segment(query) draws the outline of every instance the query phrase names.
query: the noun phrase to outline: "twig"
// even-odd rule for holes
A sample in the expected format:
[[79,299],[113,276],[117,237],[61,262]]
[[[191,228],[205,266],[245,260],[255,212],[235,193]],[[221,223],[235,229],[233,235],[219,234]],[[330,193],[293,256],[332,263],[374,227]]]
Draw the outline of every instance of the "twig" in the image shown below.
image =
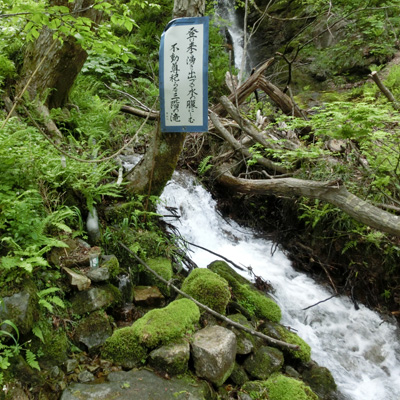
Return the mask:
[[384,95],[393,105],[393,106],[396,110],[400,110],[400,105],[395,98],[388,88],[386,87],[380,79],[377,73],[377,71],[374,71],[368,76],[373,79],[373,80],[380,90]]
[[218,318],[226,322],[226,323],[253,335],[261,338],[272,344],[285,348],[293,350],[299,350],[299,346],[292,344],[287,343],[283,341],[275,339],[235,322],[213,310],[205,305],[199,302],[175,286],[169,281],[166,280],[162,277],[149,266],[133,252],[119,240],[118,244],[122,247],[138,261],[142,265],[162,282],[170,287],[178,293],[194,302],[198,306]]
[[337,293],[333,295],[324,300],[318,302],[314,304],[302,309],[303,311],[306,310],[307,310],[318,305],[327,301],[339,295],[337,294],[339,293]]

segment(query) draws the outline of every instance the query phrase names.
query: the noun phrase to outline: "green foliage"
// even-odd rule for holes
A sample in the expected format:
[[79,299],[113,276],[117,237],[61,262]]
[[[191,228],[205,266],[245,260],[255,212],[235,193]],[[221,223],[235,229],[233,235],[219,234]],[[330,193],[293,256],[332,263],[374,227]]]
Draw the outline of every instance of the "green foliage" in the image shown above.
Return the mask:
[[213,166],[214,165],[210,164],[210,159],[211,161],[212,157],[210,154],[209,156],[207,156],[199,163],[198,170],[199,175],[205,175]]
[[55,287],[51,287],[37,292],[37,294],[39,298],[39,305],[43,307],[49,311],[52,314],[54,310],[54,306],[57,306],[64,309],[65,308],[65,304],[64,302],[59,296],[55,295],[51,296],[51,293],[52,294],[61,290],[61,289]]

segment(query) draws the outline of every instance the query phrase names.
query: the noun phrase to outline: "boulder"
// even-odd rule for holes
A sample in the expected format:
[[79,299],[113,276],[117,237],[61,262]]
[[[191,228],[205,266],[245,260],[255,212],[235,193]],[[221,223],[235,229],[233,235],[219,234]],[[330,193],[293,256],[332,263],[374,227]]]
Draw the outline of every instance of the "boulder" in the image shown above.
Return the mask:
[[208,380],[217,386],[221,386],[230,375],[234,369],[236,353],[236,336],[229,330],[220,326],[209,326],[195,333],[193,337],[192,348],[192,353],[196,375]]
[[108,381],[96,384],[73,383],[62,393],[61,400],[74,400],[91,399],[112,400],[116,399],[123,400],[130,400],[134,399],[147,400],[153,400],[157,399],[168,400],[202,400],[214,398],[209,385],[205,382],[196,381],[187,377],[180,378],[176,377],[166,380],[147,370],[132,370],[128,371],[113,372],[108,375]]
[[86,267],[90,265],[90,259],[89,255],[90,251],[90,245],[83,241],[79,239],[68,238],[64,240],[65,247],[56,247],[51,250],[49,257],[49,262],[55,265],[59,265],[65,267]]
[[71,268],[64,267],[63,269],[67,275],[70,285],[76,287],[79,291],[83,291],[88,289],[91,285],[91,280],[86,276],[78,273],[70,269]]
[[235,385],[240,386],[244,384],[245,382],[249,381],[249,378],[244,368],[236,362],[233,370],[229,378],[230,378]]
[[86,275],[91,281],[96,282],[102,282],[107,281],[110,277],[109,269],[103,266],[99,268],[90,269]]
[[[255,346],[255,341],[254,336],[249,333],[242,330],[234,327],[230,325],[227,325],[227,328],[231,330],[235,334],[237,342],[237,354],[244,355],[250,354],[253,350]],[[243,315],[239,314],[235,314],[233,315],[229,315],[229,319],[242,325],[246,327],[254,330],[255,329],[247,319]]]
[[[173,273],[172,265],[170,260],[164,257],[158,257],[146,260],[146,262],[149,266],[152,269],[168,282],[172,279]],[[157,286],[160,290],[164,296],[169,297],[171,294],[171,288],[164,283],[159,280],[156,276],[151,273],[146,269],[143,273],[143,279],[141,276],[141,283],[153,286]]]
[[331,373],[327,368],[320,366],[312,361],[307,369],[302,372],[302,377],[303,381],[309,385],[314,392],[318,395],[320,399],[325,400],[335,400],[338,398],[337,393],[337,387],[333,377]]
[[184,374],[188,368],[188,364],[190,356],[190,344],[186,341],[180,341],[182,342],[168,344],[152,351],[149,355],[149,364],[155,369],[159,371],[166,372],[170,375],[175,375]]
[[115,278],[120,272],[120,267],[119,262],[116,256],[114,255],[102,255],[101,258],[101,267],[107,268],[109,272],[111,278]]
[[162,305],[165,299],[158,287],[154,286],[138,286],[134,288],[134,303],[139,306],[148,307],[156,307]]
[[106,340],[106,339],[112,335],[112,328],[109,319],[107,315],[104,311],[95,311],[87,317],[80,320],[77,327],[76,326],[75,337],[76,341],[86,346],[90,353],[94,351],[100,347]]
[[73,313],[80,315],[109,307],[112,304],[119,301],[118,294],[118,289],[109,285],[102,287],[94,287],[86,291],[79,292],[71,299],[72,309]]
[[249,373],[249,375],[257,379],[264,380],[270,376],[273,373],[280,370],[283,365],[284,361],[283,355],[281,351],[275,348],[267,346],[263,346],[258,349],[255,354],[251,354],[251,355],[247,357],[243,364],[244,369]]
[[221,314],[225,314],[227,305],[231,297],[228,283],[226,280],[210,270],[202,268],[197,268],[192,271],[182,284],[181,290],[192,297],[196,300]]

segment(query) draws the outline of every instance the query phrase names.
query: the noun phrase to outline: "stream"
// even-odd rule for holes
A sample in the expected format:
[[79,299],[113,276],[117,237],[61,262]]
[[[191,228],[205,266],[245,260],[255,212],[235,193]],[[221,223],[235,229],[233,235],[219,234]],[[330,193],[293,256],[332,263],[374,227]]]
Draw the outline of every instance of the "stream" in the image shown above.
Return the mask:
[[[161,197],[162,203],[159,207],[158,212],[165,215],[170,213],[164,206],[176,207],[180,218],[176,219],[166,218],[166,221],[174,225],[186,240],[220,254],[245,268],[251,267],[254,273],[272,284],[274,291],[273,296],[281,308],[283,317],[281,323],[294,329],[312,348],[312,359],[329,369],[334,377],[340,391],[347,400],[400,400],[400,340],[398,327],[394,324],[386,322],[376,313],[361,305],[359,310],[355,310],[353,304],[345,297],[336,297],[315,306],[315,304],[333,295],[329,289],[318,284],[305,274],[294,270],[285,254],[274,246],[272,242],[258,238],[254,232],[237,224],[233,221],[221,216],[211,195],[188,174],[176,171],[173,178],[167,185]],[[196,247],[189,247],[191,259],[200,267],[205,267],[218,257]],[[236,271],[250,279],[250,275],[246,272]],[[313,305],[310,309],[302,310]]]

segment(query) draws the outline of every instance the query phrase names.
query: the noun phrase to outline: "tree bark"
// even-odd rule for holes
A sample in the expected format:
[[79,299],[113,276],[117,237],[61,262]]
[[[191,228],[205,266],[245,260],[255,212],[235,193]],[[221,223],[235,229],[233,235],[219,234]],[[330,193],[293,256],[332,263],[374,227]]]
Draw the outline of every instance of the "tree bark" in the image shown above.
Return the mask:
[[389,234],[400,237],[400,217],[387,212],[374,206],[352,194],[338,181],[330,182],[319,182],[290,178],[285,178],[266,180],[252,180],[237,178],[223,171],[218,178],[220,184],[236,192],[263,195],[269,194],[291,196],[303,196],[314,199],[319,199],[331,203],[343,211],[356,220],[366,225]]
[[[183,148],[186,137],[186,133],[171,133],[161,132],[159,125],[155,132],[149,147],[142,160],[134,169],[128,177],[129,181],[127,188],[128,192],[132,193],[150,195],[160,195],[167,182],[171,179],[172,174],[176,168],[178,160]],[[173,18],[204,16],[205,11],[205,0],[175,0],[174,5]]]
[[[37,95],[42,96],[47,95],[45,102],[49,109],[63,106],[70,90],[87,57],[87,54],[73,37],[65,38],[64,43],[58,42],[54,43],[53,34],[50,29],[44,28],[36,42],[29,45],[24,57],[23,66],[20,75],[21,77],[17,84],[16,91],[18,96],[30,78],[31,80],[27,89],[31,99],[34,99]],[[86,8],[92,4],[93,0],[78,0],[73,3],[69,3],[68,0],[52,0],[51,5],[62,5],[68,7],[71,11],[75,11]],[[95,10],[91,9],[84,12],[76,13],[76,17],[86,17],[91,19],[96,23],[100,22],[101,14]],[[44,57],[46,57],[46,62],[32,75]]]

